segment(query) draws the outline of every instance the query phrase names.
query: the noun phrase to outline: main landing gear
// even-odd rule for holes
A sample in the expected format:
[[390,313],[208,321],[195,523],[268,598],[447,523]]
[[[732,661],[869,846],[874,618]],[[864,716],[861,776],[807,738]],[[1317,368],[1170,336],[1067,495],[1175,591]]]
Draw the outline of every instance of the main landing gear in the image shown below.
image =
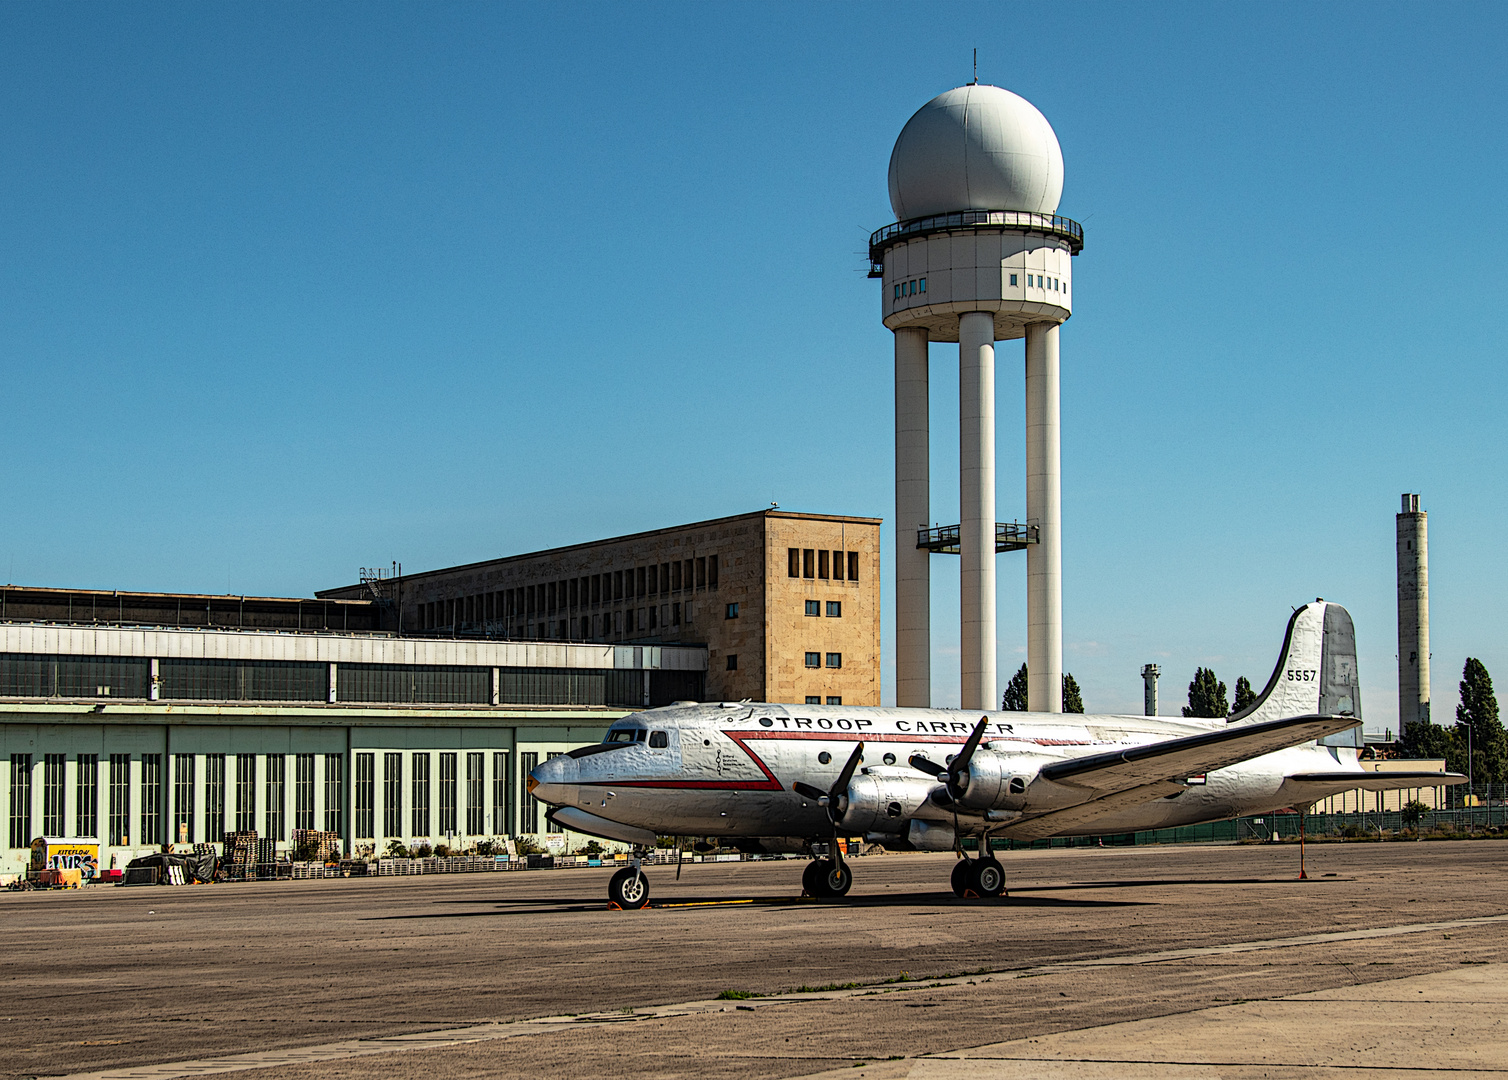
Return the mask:
[[951,875],[952,890],[957,897],[994,898],[1005,893],[1005,877],[1002,865],[991,855],[983,855],[975,859],[962,858],[956,862]]
[[829,857],[814,860],[806,865],[802,877],[802,883],[805,894],[820,899],[825,899],[842,897],[850,891],[853,881],[852,872],[846,862]]

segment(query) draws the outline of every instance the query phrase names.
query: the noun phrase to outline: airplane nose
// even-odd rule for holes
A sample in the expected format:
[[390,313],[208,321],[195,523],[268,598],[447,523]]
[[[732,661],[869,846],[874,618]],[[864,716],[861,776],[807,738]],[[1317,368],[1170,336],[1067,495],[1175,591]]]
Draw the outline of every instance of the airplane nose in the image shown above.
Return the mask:
[[571,801],[571,793],[568,785],[574,780],[574,776],[566,776],[567,771],[574,773],[575,761],[563,755],[538,764],[529,774],[526,783],[528,793],[540,801],[550,805],[562,805]]

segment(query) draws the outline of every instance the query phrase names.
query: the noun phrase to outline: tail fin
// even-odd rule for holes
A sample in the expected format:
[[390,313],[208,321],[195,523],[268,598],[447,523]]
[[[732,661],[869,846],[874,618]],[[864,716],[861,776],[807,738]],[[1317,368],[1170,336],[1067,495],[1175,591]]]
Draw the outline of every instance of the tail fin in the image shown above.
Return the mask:
[[[1297,609],[1290,619],[1279,660],[1265,689],[1251,706],[1231,718],[1231,722],[1268,720],[1312,714],[1361,717],[1354,625],[1349,614],[1343,606],[1318,600]],[[1361,727],[1321,740],[1327,745],[1361,746]]]

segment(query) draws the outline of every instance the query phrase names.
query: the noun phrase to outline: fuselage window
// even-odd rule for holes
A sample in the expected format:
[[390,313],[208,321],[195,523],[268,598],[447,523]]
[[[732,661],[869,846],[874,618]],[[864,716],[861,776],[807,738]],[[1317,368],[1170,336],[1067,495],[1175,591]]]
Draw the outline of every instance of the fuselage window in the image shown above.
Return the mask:
[[818,756],[819,763],[826,765],[830,763],[832,759],[831,754],[826,751],[821,751]]
[[650,748],[662,749],[668,747],[668,737],[666,731],[652,731],[649,735],[648,744]]

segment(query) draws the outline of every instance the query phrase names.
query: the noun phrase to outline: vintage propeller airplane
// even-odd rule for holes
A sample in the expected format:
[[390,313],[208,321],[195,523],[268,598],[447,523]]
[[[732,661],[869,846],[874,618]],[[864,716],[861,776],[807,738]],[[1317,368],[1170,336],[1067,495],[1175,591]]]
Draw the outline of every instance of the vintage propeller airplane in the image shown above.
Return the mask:
[[[1118,833],[1186,825],[1309,805],[1342,791],[1435,787],[1466,782],[1460,774],[1364,771],[1358,761],[1360,706],[1353,622],[1343,606],[1318,600],[1293,612],[1275,671],[1254,705],[1227,719],[1002,712],[960,714],[957,710],[805,706],[753,703],[688,703],[632,714],[613,723],[602,741],[544,761],[529,775],[528,791],[551,808],[546,817],[559,827],[635,846],[635,857],[610,880],[609,901],[623,908],[643,907],[650,891],[637,856],[663,836],[701,836],[754,852],[804,852],[813,856],[801,879],[807,895],[843,897],[854,880],[836,839],[857,834],[890,848],[959,852],[950,882],[956,894],[990,897],[1005,891],[1005,872],[987,842],[995,835],[1017,839]],[[960,841],[975,837],[978,855],[966,858]],[[827,852],[818,858],[813,846],[828,841]]]

